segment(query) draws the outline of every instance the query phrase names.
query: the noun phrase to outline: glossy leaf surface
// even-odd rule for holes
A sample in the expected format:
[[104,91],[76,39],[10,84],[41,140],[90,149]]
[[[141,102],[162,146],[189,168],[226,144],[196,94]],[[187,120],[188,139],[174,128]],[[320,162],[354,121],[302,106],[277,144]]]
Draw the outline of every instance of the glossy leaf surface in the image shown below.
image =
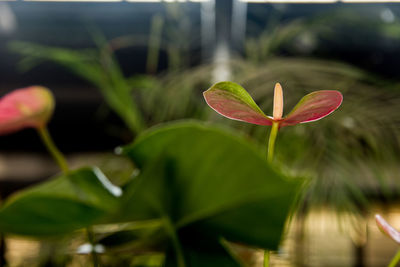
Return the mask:
[[121,189],[112,185],[102,173],[96,168],[84,168],[65,175],[60,176],[28,189],[21,191],[15,195],[10,197],[0,211],[0,231],[7,233],[34,236],[46,236],[64,234],[80,228],[88,226],[102,219],[116,208],[118,203],[118,198],[121,194]]
[[283,119],[281,123],[281,127],[290,125],[294,125],[299,123],[303,123],[315,121],[323,118],[331,113],[335,110],[341,105],[343,98],[342,94],[338,91],[332,90],[322,90],[313,92],[303,97],[288,115]]
[[230,82],[219,82],[203,93],[205,100],[210,107],[220,114],[231,119],[261,125],[271,125],[273,120],[264,114],[244,88],[238,84]]
[[134,185],[126,193],[124,214],[126,220],[143,220],[161,218],[169,220],[182,241],[182,234],[194,233],[211,242],[223,238],[269,249],[276,249],[280,241],[284,225],[297,193],[300,183],[287,179],[275,171],[269,166],[261,153],[246,141],[217,128],[194,122],[185,122],[151,130],[140,137],[134,143],[123,150],[142,171]]
[[15,90],[7,94],[0,99],[0,134],[6,134],[26,128],[31,127],[40,127],[46,125],[52,114],[54,109],[54,100],[51,92],[46,88],[38,86],[24,88]]
[[378,227],[381,231],[395,242],[398,244],[400,244],[400,233],[396,230],[384,219],[379,215],[378,214],[374,216]]

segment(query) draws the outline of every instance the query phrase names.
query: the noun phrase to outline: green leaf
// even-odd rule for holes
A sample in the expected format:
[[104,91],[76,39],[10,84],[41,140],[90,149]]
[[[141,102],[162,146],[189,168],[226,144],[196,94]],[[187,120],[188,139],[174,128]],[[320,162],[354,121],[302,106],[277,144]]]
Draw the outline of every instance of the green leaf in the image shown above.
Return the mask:
[[151,130],[141,136],[131,145],[123,149],[123,153],[129,156],[142,171],[134,185],[127,190],[123,212],[126,220],[140,220],[166,218],[172,223],[179,238],[181,229],[191,229],[207,240],[218,240],[222,238],[268,249],[276,249],[280,242],[285,222],[296,197],[300,183],[284,177],[268,165],[263,155],[254,147],[244,140],[219,129],[204,124],[192,122],[183,122]]
[[220,114],[231,119],[259,125],[272,125],[273,119],[265,115],[244,88],[238,84],[231,82],[220,82],[213,85],[213,86],[203,93],[205,100],[210,107]]
[[28,189],[19,192],[8,199],[0,211],[0,232],[33,236],[46,236],[64,234],[85,227],[102,220],[118,206],[118,198],[122,193],[121,189],[111,184],[98,168],[83,168],[76,171],[71,172],[67,175],[60,176]]

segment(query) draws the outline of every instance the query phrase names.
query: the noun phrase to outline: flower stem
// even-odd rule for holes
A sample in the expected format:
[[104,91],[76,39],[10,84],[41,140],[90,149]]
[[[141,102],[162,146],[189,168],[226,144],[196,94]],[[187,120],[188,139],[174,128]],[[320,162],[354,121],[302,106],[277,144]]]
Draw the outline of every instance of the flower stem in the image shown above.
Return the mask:
[[263,266],[265,267],[269,267],[270,258],[270,254],[269,250],[265,250],[264,253],[264,264]]
[[389,264],[388,267],[395,267],[400,260],[400,249],[393,258]]
[[[39,134],[39,135],[46,147],[49,152],[57,163],[64,174],[68,174],[69,170],[69,168],[66,160],[65,157],[60,151],[55,144],[53,140],[50,135],[46,126],[42,126],[44,127],[38,127],[37,130]],[[99,259],[97,254],[95,250],[94,234],[92,230],[88,227],[86,228],[88,239],[89,241],[92,246],[92,252],[93,266],[96,267],[100,266],[99,263]]]
[[[279,122],[275,122],[275,120],[272,124],[272,128],[271,129],[269,138],[268,142],[267,155],[267,161],[270,163],[272,163],[274,156],[274,151],[275,143],[279,128]],[[270,254],[269,250],[265,250],[264,253],[264,267],[269,267],[270,259]]]
[[279,128],[279,124],[278,122],[274,122],[273,121],[268,143],[267,159],[270,164],[273,160],[274,154],[274,148],[277,135]]
[[69,168],[67,162],[64,156],[59,150],[56,146],[51,137],[45,125],[37,128],[39,135],[46,147],[49,152],[57,163],[64,174],[68,174]]

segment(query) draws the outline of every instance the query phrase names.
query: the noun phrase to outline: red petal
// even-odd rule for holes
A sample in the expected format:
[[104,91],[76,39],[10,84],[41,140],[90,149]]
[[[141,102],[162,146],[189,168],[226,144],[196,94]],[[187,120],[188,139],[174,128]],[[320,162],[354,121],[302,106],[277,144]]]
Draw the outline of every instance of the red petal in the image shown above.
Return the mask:
[[218,113],[230,119],[261,125],[272,125],[273,119],[265,115],[246,91],[238,84],[230,82],[221,82],[214,85],[209,89],[203,93],[205,99],[208,105]]
[[343,100],[343,96],[339,91],[331,90],[324,90],[320,91],[317,91],[304,96],[288,115],[281,121],[281,127],[284,126],[294,125],[300,123],[304,123],[318,120],[328,115],[338,108],[341,104]]

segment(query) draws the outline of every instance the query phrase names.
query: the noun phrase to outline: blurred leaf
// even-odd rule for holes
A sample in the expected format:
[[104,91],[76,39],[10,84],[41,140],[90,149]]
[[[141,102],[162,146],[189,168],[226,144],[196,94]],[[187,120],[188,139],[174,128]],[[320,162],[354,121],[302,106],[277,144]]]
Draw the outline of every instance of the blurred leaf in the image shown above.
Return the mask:
[[119,224],[120,228],[116,230],[114,229],[107,234],[103,234],[103,236],[99,239],[98,243],[103,245],[107,247],[107,250],[125,250],[128,248],[132,249],[136,248],[140,248],[141,251],[145,251],[147,252],[153,250],[154,253],[155,248],[160,242],[163,237],[162,233],[162,229],[163,225],[161,220],[151,220],[149,221],[138,221],[132,222],[128,224]]
[[219,82],[203,93],[205,100],[210,107],[220,114],[228,118],[232,119],[260,125],[271,125],[273,121],[270,117],[266,116],[243,87],[238,84],[231,82]]
[[40,45],[32,43],[15,41],[9,44],[10,49],[14,52],[24,56],[20,63],[20,67],[25,71],[30,69],[41,63],[44,60],[52,61],[63,66],[75,74],[88,81],[97,85],[101,84],[103,80],[101,66],[99,66],[98,58],[99,56],[95,49],[76,50],[54,47]]
[[[170,236],[173,243],[176,234],[178,240],[185,240],[184,246],[189,245],[183,235],[200,236],[208,242],[214,243],[222,237],[230,240],[270,249],[276,249],[279,244],[286,219],[295,199],[300,185],[299,181],[290,181],[271,168],[259,151],[243,140],[217,128],[194,122],[183,122],[151,130],[137,139],[133,144],[124,148],[123,153],[129,156],[142,171],[133,185],[127,188],[124,205],[121,214],[125,220],[143,220],[160,218],[168,223],[164,224],[166,234]],[[197,240],[188,238],[193,241],[196,246]],[[180,247],[175,242],[174,247]]]
[[[46,46],[24,42],[11,42],[9,46],[12,51],[24,56],[20,63],[21,67],[26,70],[35,66],[43,61],[51,61],[64,67],[71,72],[96,86],[102,94],[106,102],[115,113],[120,116],[132,133],[139,133],[144,127],[143,116],[131,94],[132,90],[129,80],[125,78],[119,65],[113,56],[112,52],[106,50],[101,47],[98,49],[82,49],[78,50]],[[137,79],[143,80],[143,76]]]
[[44,236],[64,234],[90,225],[94,223],[99,222],[115,209],[118,203],[118,198],[122,193],[121,189],[111,184],[98,168],[83,168],[76,171],[71,172],[67,175],[60,176],[28,189],[21,191],[8,199],[0,211],[0,228],[2,232],[16,234],[35,236]]

